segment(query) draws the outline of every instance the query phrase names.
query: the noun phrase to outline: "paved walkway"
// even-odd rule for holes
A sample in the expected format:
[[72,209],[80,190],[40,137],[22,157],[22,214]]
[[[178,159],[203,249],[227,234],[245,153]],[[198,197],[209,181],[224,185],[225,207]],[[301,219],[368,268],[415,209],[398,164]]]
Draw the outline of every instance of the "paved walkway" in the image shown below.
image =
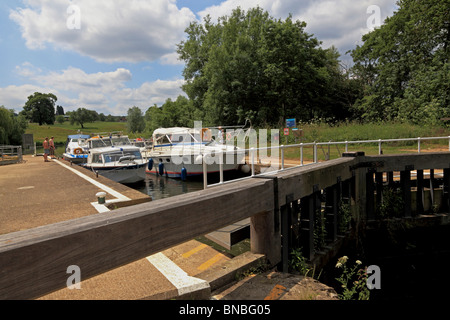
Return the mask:
[[[108,211],[107,207],[98,204],[96,194],[100,191],[107,191],[106,204],[112,203],[116,206],[130,205],[151,200],[147,195],[101,176],[96,176],[93,172],[61,160],[54,160],[45,163],[42,157],[24,156],[24,163],[0,166],[0,234],[4,234],[77,218]],[[192,290],[196,291],[207,282],[193,277],[213,266],[229,261],[230,257],[198,241],[193,240],[153,256],[135,262],[95,277],[82,281],[82,290],[63,289],[40,298],[43,299],[167,299],[177,297]]]

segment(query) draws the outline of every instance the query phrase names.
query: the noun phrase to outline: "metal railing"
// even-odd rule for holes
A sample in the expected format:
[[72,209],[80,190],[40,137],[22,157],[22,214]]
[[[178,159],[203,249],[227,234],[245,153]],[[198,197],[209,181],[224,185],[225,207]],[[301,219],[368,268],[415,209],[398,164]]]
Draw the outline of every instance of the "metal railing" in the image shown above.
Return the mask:
[[22,151],[22,147],[21,146],[1,145],[0,146],[0,165],[4,165],[9,164],[18,163],[23,161]]
[[[448,140],[448,151],[450,151],[450,136],[440,137],[428,137],[406,138],[367,140],[337,141],[304,143],[288,145],[280,145],[268,147],[258,148],[239,149],[239,152],[244,152],[249,155],[249,162],[251,173],[250,177],[264,174],[273,173],[303,166],[314,164],[319,162],[318,149],[320,147],[328,147],[328,156],[325,156],[325,161],[330,159],[331,146],[336,146],[343,145],[345,152],[349,152],[349,146],[357,144],[373,144],[378,145],[378,153],[379,155],[383,154],[383,144],[399,142],[410,142],[417,143],[417,154],[422,152],[421,143],[425,141],[436,140]],[[275,151],[279,156],[278,169],[263,172],[265,173],[256,174],[255,169],[258,161],[256,152],[271,150],[271,155]],[[208,165],[205,160],[206,154],[203,154],[203,175],[204,189],[226,183],[249,178],[247,177],[235,179],[228,181],[224,181],[223,163],[219,163],[220,171],[220,176],[219,181],[220,182],[208,185],[207,178],[208,173],[207,169]],[[300,152],[299,165],[296,165],[287,167],[285,159],[285,150],[289,148],[298,148]],[[305,164],[305,157],[304,148],[308,147],[312,147],[313,151],[313,158],[312,162]],[[218,159],[223,159],[222,153]],[[341,156],[340,150],[338,149],[339,156]]]

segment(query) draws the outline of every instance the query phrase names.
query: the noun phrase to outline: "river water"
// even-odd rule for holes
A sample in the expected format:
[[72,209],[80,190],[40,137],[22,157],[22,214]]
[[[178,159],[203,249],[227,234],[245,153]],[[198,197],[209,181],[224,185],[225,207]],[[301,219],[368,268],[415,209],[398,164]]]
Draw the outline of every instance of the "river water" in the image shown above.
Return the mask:
[[[158,175],[147,174],[145,181],[128,186],[152,197],[153,201],[200,190],[204,189],[202,176],[194,177],[189,177],[185,182],[180,179],[176,179]],[[240,178],[246,176],[237,170],[236,172],[224,172],[224,180],[227,181],[233,179]],[[217,183],[219,182],[219,178],[218,174],[208,174],[208,184]]]

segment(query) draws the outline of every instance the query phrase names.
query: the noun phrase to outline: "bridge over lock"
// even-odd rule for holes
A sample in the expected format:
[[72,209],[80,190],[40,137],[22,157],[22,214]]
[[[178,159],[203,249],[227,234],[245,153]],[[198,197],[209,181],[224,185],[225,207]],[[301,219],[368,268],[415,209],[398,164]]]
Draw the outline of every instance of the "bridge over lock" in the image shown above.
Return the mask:
[[383,201],[383,188],[400,187],[403,206],[400,217],[416,221],[432,217],[436,223],[447,223],[448,214],[423,215],[429,212],[450,212],[450,152],[368,156],[358,152],[343,154],[341,158],[259,175],[180,196],[118,209],[109,214],[99,214],[0,236],[0,299],[33,299],[66,286],[68,276],[66,272],[68,266],[77,265],[83,271],[83,278],[92,277],[250,217],[250,239],[252,252],[265,255],[268,264],[279,267],[282,271],[288,271],[289,252],[292,248],[301,247],[304,255],[311,264],[321,266],[334,256],[348,237],[366,222],[378,221],[381,217],[375,208]]

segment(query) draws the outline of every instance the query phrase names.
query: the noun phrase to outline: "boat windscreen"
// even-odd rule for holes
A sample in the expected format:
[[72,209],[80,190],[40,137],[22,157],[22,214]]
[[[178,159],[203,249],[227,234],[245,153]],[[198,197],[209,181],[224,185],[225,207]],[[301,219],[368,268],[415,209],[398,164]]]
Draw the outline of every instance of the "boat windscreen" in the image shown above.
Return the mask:
[[116,162],[120,160],[121,158],[129,156],[131,160],[132,159],[138,160],[142,159],[141,153],[138,151],[126,151],[122,152],[114,152],[103,154],[104,159],[105,163],[112,162]]

